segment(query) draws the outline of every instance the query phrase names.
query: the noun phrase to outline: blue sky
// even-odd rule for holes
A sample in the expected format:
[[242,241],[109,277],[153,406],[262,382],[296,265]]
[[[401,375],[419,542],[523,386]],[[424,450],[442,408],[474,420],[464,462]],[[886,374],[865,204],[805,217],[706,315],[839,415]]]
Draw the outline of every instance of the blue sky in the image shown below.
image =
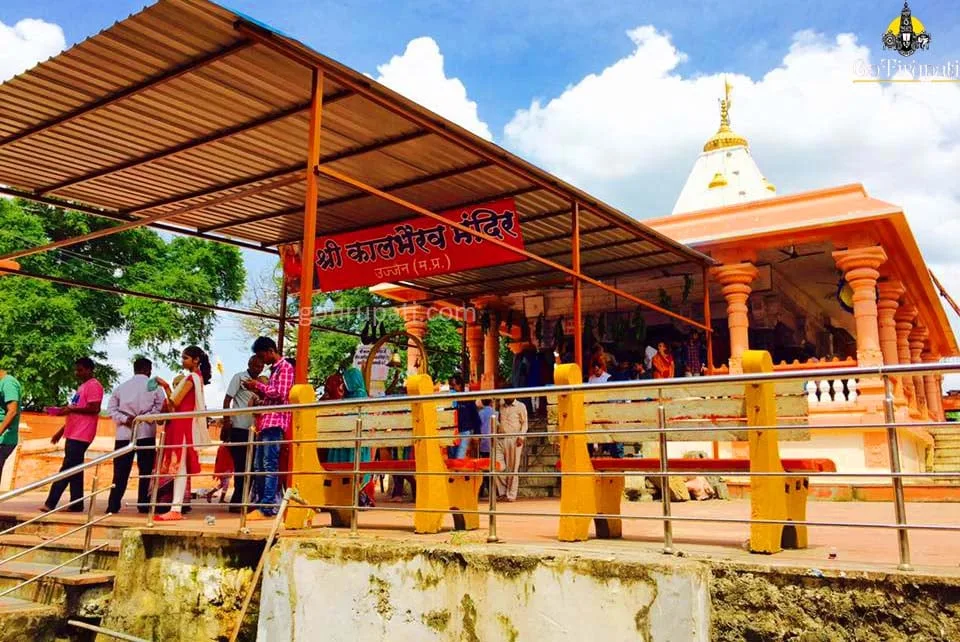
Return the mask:
[[[358,70],[371,73],[417,36],[430,36],[438,42],[451,75],[461,78],[480,107],[480,115],[498,133],[516,110],[537,96],[555,96],[568,84],[628,54],[632,44],[623,37],[624,31],[646,23],[668,32],[690,58],[680,69],[685,75],[733,70],[753,76],[764,72],[787,52],[793,32],[808,29],[830,34],[845,32],[857,34],[859,41],[874,46],[887,23],[899,14],[901,4],[896,0],[811,0],[793,3],[771,0],[743,1],[717,0],[660,2],[620,0],[593,1],[575,0],[425,0],[418,2],[398,2],[387,0],[232,0],[221,4],[263,21]],[[145,3],[120,0],[97,2],[82,0],[6,0],[0,4],[0,20],[10,25],[23,18],[40,18],[63,26],[68,44],[76,42],[141,9]],[[948,0],[914,1],[912,9],[934,36],[937,53],[954,59],[960,51],[960,28],[956,2]]]
[[[960,233],[960,192],[954,176],[960,164],[960,86],[852,86],[850,70],[858,59],[892,57],[880,47],[880,35],[903,7],[899,0],[818,0],[794,3],[759,1],[654,2],[557,0],[514,0],[397,2],[382,0],[231,0],[226,6],[269,24],[357,70],[378,77],[378,69],[400,55],[411,65],[391,86],[453,120],[464,114],[488,128],[495,141],[640,218],[668,213],[703,142],[716,129],[716,99],[722,93],[721,73],[735,77],[734,129],[749,137],[754,158],[782,193],[861,181],[874,196],[903,205],[926,257],[955,296],[960,292],[960,262],[952,242]],[[125,0],[4,0],[0,5],[0,23],[10,26],[28,17],[60,25],[68,46],[139,10],[144,3]],[[956,0],[915,0],[910,6],[933,36],[932,50],[915,55],[916,61],[936,63],[960,58],[960,28]],[[230,371],[243,367],[246,346],[237,333],[237,320],[227,318],[215,334],[214,349]],[[898,136],[907,127],[916,152],[904,165]],[[270,258],[246,253],[251,277],[270,267]],[[443,56],[432,81],[425,70],[420,87],[416,65]],[[409,54],[408,44],[426,36],[432,45],[419,58]],[[463,84],[467,97],[451,96],[452,78]],[[122,354],[123,337],[111,338],[111,354]]]

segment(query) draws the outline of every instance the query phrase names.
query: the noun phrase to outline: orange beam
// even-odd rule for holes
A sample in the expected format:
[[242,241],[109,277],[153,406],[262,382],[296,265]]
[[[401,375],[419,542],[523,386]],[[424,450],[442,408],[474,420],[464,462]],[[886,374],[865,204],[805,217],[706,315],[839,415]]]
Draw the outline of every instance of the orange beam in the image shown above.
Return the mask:
[[576,271],[522,249],[514,247],[507,243],[445,218],[438,214],[378,189],[330,168],[317,166],[315,172],[342,183],[355,187],[419,214],[437,221],[492,244],[566,274],[578,280],[589,284],[672,318],[706,331],[711,330],[705,325],[677,314]]
[[32,248],[23,249],[0,256],[0,261],[16,259],[49,250],[72,245],[112,235],[124,231],[150,225],[157,222],[173,218],[194,211],[210,207],[290,185],[304,180],[301,173],[264,185],[258,185],[244,190],[178,209],[128,221],[115,226],[94,231],[81,236],[64,239]]
[[[572,284],[573,292],[574,349],[574,361],[582,370],[583,366],[583,342],[581,281],[575,278]],[[572,270],[577,273],[581,272],[580,249],[580,207],[578,202],[573,203],[571,230],[572,238],[571,244]]]
[[[312,303],[314,284],[314,263],[317,221],[318,179],[316,172],[308,170],[306,187],[301,261],[302,265],[300,283],[295,380],[297,384],[307,384],[311,327]],[[324,74],[320,69],[314,69],[313,74],[307,156],[307,168],[319,167],[322,124]]]

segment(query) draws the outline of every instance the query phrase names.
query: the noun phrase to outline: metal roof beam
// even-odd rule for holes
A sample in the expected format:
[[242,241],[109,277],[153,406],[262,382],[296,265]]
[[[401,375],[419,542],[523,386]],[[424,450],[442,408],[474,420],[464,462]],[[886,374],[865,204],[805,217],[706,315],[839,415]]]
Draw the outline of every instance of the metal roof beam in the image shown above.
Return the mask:
[[[126,222],[136,220],[135,218],[118,212],[96,208],[85,205],[37,195],[31,193],[0,185],[0,193],[30,201],[80,212],[93,216],[119,222]],[[184,227],[160,223],[149,224],[150,228],[160,231],[198,238],[209,241],[270,254],[277,255],[276,251],[258,244],[207,234]]]
[[[92,180],[130,169],[188,151],[225,140],[232,137],[304,112],[311,103],[307,101],[281,110],[272,112],[232,127],[223,128],[200,137],[109,167],[97,170],[38,188],[35,192],[45,195]],[[325,105],[354,95],[353,91],[343,90],[325,99]]]
[[225,195],[206,201],[177,209],[130,220],[109,228],[98,230],[79,236],[60,240],[32,248],[22,249],[0,256],[0,260],[13,260],[57,248],[69,246],[107,236],[124,231],[149,225],[197,210],[240,199],[260,193],[287,186],[303,180],[302,171],[298,173],[265,185],[254,185],[235,193]]
[[[324,164],[331,163],[382,150],[392,146],[416,140],[430,134],[427,130],[417,130],[365,145],[356,146],[321,158],[320,163]],[[299,205],[274,212],[260,214],[236,221],[228,221],[200,228],[204,232],[220,230],[291,214],[303,211],[303,206]],[[325,201],[319,201],[317,206],[323,208]],[[350,197],[338,197],[338,199],[330,199],[331,202]],[[305,163],[300,166],[301,170],[306,170]]]
[[136,214],[162,207],[181,204],[185,202],[209,196],[236,188],[244,188],[254,184],[269,180],[289,178],[294,175],[300,175],[302,179],[305,169],[305,163],[298,164],[285,167],[251,177],[244,177],[228,183],[224,183],[208,188],[188,193],[184,193],[122,211],[127,214]]
[[47,120],[0,139],[0,149],[6,146],[65,123],[70,122],[101,108],[106,107],[144,91],[175,79],[223,59],[254,45],[255,41],[248,39],[242,39],[230,45],[177,66],[151,77],[72,110],[66,113]]

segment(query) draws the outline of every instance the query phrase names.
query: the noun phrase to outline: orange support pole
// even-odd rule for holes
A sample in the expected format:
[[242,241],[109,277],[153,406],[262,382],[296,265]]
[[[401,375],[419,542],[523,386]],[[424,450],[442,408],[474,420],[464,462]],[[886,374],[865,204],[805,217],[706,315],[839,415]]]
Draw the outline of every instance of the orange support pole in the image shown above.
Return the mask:
[[299,384],[307,384],[314,280],[315,244],[316,240],[318,187],[318,177],[313,168],[319,163],[321,138],[324,76],[322,70],[314,69],[313,76],[307,156],[307,167],[303,238],[301,252],[302,271],[300,285],[295,381]]
[[[573,291],[574,348],[574,361],[582,370],[583,366],[582,292],[582,287],[580,279],[574,278],[572,283]],[[578,202],[574,202],[572,213],[572,270],[579,274],[581,269],[580,250],[580,207]]]
[[287,317],[287,305],[288,294],[286,281],[283,279],[280,289],[279,316],[279,328],[277,344],[279,353],[283,354],[285,340]]
[[707,373],[712,375],[714,370],[713,351],[712,353],[713,341],[712,318],[710,303],[709,274],[708,268],[704,267],[702,272],[703,276],[704,298],[703,306],[704,308],[704,324],[706,327],[706,335]]

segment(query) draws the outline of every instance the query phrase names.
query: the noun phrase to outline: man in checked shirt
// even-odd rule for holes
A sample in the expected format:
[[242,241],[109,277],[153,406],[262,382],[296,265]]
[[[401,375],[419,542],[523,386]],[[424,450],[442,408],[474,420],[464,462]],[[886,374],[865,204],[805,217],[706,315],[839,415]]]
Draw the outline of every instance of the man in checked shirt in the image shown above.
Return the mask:
[[[262,414],[256,423],[263,452],[263,472],[269,473],[263,476],[262,487],[263,491],[260,497],[261,508],[248,514],[248,520],[272,519],[277,513],[281,441],[292,439],[292,416],[290,412],[271,412]],[[259,357],[272,369],[267,384],[253,379],[247,380],[243,384],[246,388],[259,394],[263,400],[262,405],[284,405],[289,403],[289,394],[294,382],[294,368],[278,351],[277,346],[273,339],[266,337],[260,337],[254,342],[252,350]]]

